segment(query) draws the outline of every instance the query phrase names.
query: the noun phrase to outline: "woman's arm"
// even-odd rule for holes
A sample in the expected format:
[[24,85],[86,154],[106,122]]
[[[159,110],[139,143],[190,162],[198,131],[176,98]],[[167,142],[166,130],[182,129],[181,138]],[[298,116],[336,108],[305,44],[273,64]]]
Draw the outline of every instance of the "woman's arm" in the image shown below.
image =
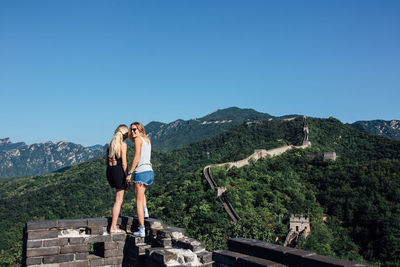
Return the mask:
[[127,144],[124,142],[123,141],[121,148],[121,152],[122,166],[125,173],[126,173],[127,169],[127,159],[126,155],[127,151]]
[[[131,166],[129,170],[130,173],[132,173],[136,167],[137,163],[138,164],[140,157],[141,150],[142,146],[142,142],[141,138],[135,138],[134,141],[135,148],[134,157]],[[128,175],[129,179],[130,179],[130,174],[129,177]]]

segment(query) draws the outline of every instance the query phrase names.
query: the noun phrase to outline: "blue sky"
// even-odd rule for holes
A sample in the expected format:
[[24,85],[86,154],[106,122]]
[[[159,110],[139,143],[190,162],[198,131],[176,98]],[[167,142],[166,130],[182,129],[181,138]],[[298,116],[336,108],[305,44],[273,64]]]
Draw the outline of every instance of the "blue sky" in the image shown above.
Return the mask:
[[273,115],[300,114],[316,117],[334,116],[343,122],[378,119],[400,119],[400,1],[339,0],[335,1],[274,1],[264,0],[236,1],[209,0],[129,1],[92,0],[24,1],[2,0],[0,4],[0,88],[1,102],[0,137],[10,137],[13,142],[22,141],[29,143],[64,140],[87,145],[109,142],[116,125],[138,120],[146,124],[152,121],[170,122],[180,118],[185,120],[203,116],[217,109],[235,106],[253,109]]

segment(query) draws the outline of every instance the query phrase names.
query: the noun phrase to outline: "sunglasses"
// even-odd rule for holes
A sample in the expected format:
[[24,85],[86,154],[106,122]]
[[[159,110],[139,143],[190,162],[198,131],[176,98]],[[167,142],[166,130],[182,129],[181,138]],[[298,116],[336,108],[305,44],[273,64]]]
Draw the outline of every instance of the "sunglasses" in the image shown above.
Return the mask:
[[136,132],[137,128],[131,128],[131,132],[132,131]]

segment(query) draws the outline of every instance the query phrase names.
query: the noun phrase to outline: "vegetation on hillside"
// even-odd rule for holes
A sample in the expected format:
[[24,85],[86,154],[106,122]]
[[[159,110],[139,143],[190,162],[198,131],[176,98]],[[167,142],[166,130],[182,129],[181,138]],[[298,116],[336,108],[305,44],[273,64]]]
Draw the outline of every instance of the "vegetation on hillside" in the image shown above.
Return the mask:
[[[223,248],[228,237],[241,236],[273,242],[279,237],[278,243],[282,243],[288,231],[288,221],[291,213],[308,214],[311,218],[311,233],[307,239],[300,242],[301,247],[321,254],[360,261],[364,259],[393,266],[400,261],[398,257],[400,223],[399,190],[400,142],[377,136],[361,133],[333,119],[308,119],[312,149],[294,150],[277,157],[263,159],[239,169],[233,168],[227,171],[222,168],[211,169],[219,185],[228,187],[227,196],[241,218],[237,224],[231,223],[218,200],[202,176],[202,168],[207,164],[241,160],[258,148],[270,149],[289,143],[295,145],[301,144],[303,126],[302,117],[292,121],[267,121],[250,124],[245,123],[209,139],[167,153],[153,152],[152,159],[156,177],[154,185],[148,189],[149,208],[152,216],[163,220],[167,223],[185,228],[188,235],[206,242],[208,249]],[[75,166],[63,172],[0,183],[0,236],[1,264],[14,263],[20,261],[22,229],[26,221],[34,219],[48,219],[110,216],[114,193],[106,182],[104,160],[99,160]],[[123,215],[135,215],[133,192],[126,195],[122,210]],[[336,151],[339,160],[324,162],[322,156],[324,151]],[[322,221],[323,213],[328,215],[327,223]],[[131,149],[127,158],[132,159]]]

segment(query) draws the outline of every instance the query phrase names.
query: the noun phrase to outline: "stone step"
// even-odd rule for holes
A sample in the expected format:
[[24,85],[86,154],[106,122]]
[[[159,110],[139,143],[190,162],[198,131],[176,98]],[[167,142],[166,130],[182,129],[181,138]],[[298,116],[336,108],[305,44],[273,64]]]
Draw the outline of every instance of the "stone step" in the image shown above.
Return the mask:
[[264,259],[240,253],[227,250],[218,250],[213,252],[212,258],[215,262],[215,266],[220,267],[218,266],[241,267],[283,267],[288,266],[279,263]]

